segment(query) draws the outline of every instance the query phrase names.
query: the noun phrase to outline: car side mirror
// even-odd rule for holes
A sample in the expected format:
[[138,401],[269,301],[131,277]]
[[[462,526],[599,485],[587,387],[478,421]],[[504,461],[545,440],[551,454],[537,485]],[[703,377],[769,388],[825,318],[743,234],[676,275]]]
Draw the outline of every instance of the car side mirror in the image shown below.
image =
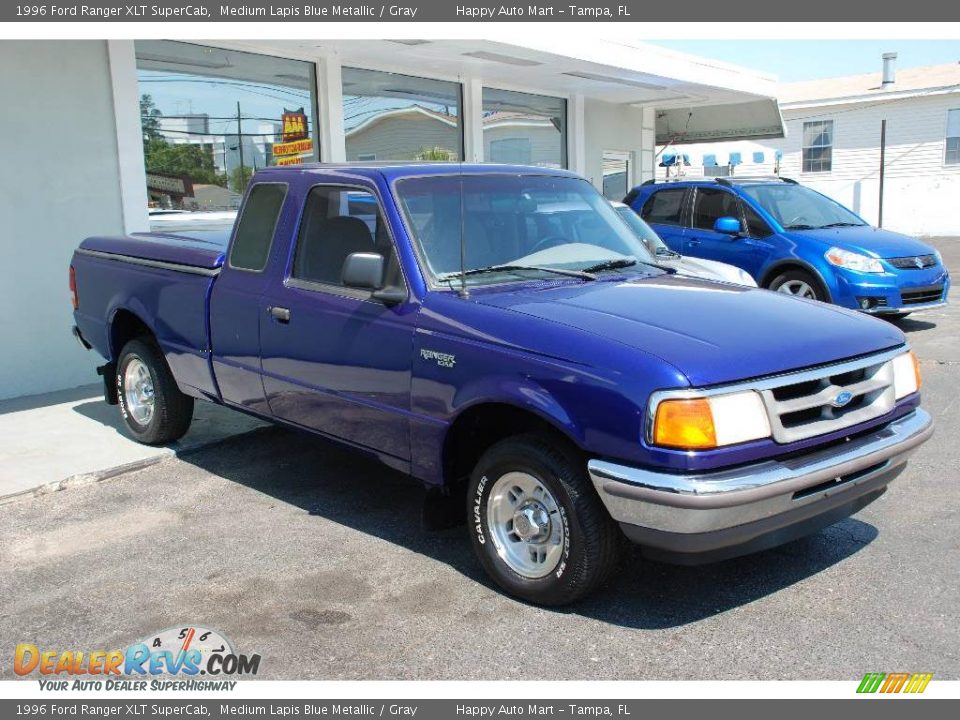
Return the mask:
[[385,258],[378,253],[364,252],[357,252],[349,255],[342,266],[341,281],[344,286],[354,288],[374,291],[383,287],[383,280],[385,272]]
[[735,236],[741,235],[743,230],[740,220],[731,216],[725,216],[717,219],[714,224],[713,230],[718,233]]

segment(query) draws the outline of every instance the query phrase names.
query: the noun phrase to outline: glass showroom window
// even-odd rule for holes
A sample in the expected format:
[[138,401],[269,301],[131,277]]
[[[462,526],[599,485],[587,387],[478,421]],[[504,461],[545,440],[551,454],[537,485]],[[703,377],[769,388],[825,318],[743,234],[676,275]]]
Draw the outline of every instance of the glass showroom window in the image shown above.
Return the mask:
[[[235,211],[254,171],[270,165],[293,165],[318,159],[315,66],[311,63],[172,41],[136,41],[136,49],[143,144],[152,225],[174,230],[171,224],[203,222],[214,218],[163,212],[170,209],[185,210]],[[223,214],[223,222],[230,223],[230,214]]]
[[346,157],[348,162],[391,160],[399,161],[414,160],[459,161],[462,156],[462,129],[460,121],[461,87],[458,83],[345,67],[342,71],[344,122]]
[[960,109],[950,109],[947,115],[947,125],[945,145],[945,164],[960,164]]
[[564,99],[489,88],[482,88],[484,159],[489,162],[532,165],[555,168],[566,168],[566,103]]
[[813,172],[831,172],[832,166],[833,120],[809,122],[803,123],[802,172],[806,173]]

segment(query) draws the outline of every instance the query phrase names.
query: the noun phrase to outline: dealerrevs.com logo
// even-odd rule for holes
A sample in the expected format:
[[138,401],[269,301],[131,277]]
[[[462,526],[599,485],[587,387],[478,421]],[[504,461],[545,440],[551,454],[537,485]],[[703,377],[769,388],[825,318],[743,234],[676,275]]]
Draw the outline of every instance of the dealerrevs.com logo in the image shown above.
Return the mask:
[[932,673],[911,673],[902,672],[898,673],[866,673],[857,689],[857,693],[871,694],[875,693],[888,694],[918,694],[923,693],[933,676]]
[[225,677],[257,675],[261,658],[259,654],[246,655],[235,652],[231,643],[220,632],[197,626],[186,625],[166,629],[120,650],[98,651],[43,649],[32,643],[20,643],[15,647],[14,672],[21,676],[37,675],[43,690],[232,690],[236,682]]

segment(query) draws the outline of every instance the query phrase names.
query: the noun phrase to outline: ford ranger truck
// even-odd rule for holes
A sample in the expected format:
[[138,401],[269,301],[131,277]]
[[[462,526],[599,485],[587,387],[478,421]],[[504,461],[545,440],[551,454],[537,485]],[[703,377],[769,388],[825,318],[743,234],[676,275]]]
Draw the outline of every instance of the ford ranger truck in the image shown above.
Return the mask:
[[[170,443],[188,431],[195,400],[213,402],[353,447],[424,483],[430,496],[460,505],[478,561],[500,587],[517,597],[547,605],[569,604],[600,586],[617,571],[628,537],[652,557],[684,563],[706,562],[764,549],[837,522],[876,500],[932,431],[931,417],[920,407],[920,375],[916,359],[896,326],[846,309],[758,289],[678,275],[661,266],[588,181],[562,170],[494,165],[417,164],[275,167],[256,172],[232,230],[86,238],[75,252],[70,269],[77,339],[104,357],[105,400],[117,404],[131,437],[148,444]],[[589,209],[587,213],[553,213],[558,204]]]

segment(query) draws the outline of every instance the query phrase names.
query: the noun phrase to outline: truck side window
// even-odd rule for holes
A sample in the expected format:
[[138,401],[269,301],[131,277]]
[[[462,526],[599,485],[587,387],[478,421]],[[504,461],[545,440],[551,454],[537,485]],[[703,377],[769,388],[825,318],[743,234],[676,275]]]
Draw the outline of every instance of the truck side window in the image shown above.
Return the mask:
[[641,211],[641,217],[648,222],[671,225],[681,225],[683,202],[686,191],[683,187],[656,191],[646,202]]
[[705,230],[712,230],[717,219],[721,217],[731,217],[740,219],[738,199],[731,193],[723,190],[708,188],[697,188],[692,223],[693,228]]
[[275,183],[257,183],[251,190],[245,203],[232,245],[229,258],[229,267],[259,272],[265,268],[279,215],[287,192],[287,185]]
[[350,254],[358,252],[377,252],[387,257],[389,266],[394,257],[393,249],[376,197],[368,191],[342,187],[316,186],[308,194],[301,223],[291,278],[310,282],[340,286],[343,265]]

